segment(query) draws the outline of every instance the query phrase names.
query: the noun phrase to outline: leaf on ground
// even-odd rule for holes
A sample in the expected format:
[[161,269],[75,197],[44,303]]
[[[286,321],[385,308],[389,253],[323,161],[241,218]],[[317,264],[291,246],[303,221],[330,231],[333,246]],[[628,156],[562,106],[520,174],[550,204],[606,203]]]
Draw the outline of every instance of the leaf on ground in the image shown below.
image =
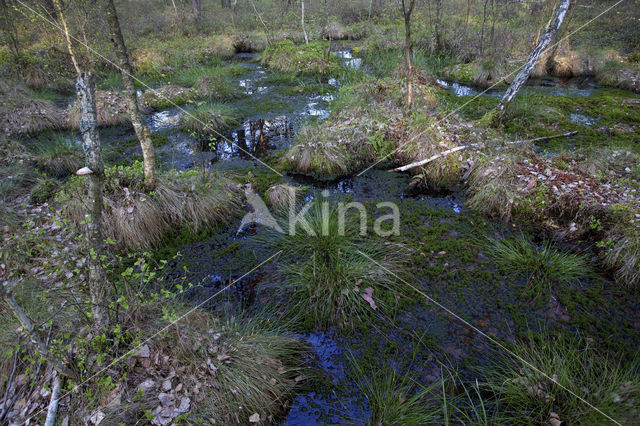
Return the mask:
[[376,310],[377,306],[375,302],[372,297],[373,291],[372,287],[367,287],[361,295],[361,296],[364,300],[368,302],[372,309]]

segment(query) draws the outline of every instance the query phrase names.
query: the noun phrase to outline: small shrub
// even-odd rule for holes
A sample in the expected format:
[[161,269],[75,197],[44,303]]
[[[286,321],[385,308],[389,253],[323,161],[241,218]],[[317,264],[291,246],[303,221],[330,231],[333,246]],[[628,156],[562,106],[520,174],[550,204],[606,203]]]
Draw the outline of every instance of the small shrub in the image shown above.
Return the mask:
[[58,185],[56,181],[50,178],[41,178],[33,187],[30,194],[30,202],[35,205],[43,204],[53,198],[58,188]]

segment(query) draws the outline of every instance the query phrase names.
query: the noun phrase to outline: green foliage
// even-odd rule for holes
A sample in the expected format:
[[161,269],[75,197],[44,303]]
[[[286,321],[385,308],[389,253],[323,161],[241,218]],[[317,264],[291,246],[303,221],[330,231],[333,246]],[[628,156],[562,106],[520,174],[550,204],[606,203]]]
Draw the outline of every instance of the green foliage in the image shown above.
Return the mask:
[[524,235],[524,233],[512,239],[495,239],[489,241],[489,251],[500,268],[509,273],[526,279],[529,292],[535,299],[539,298],[545,301],[548,294],[555,285],[568,283],[589,274],[590,269],[584,256],[561,252],[554,248],[550,241],[545,241],[539,246],[535,244]]
[[[401,296],[397,276],[404,274],[407,268],[406,257],[403,246],[395,246],[393,254],[385,247],[378,246],[374,243],[359,243],[354,231],[358,227],[340,215],[339,209],[326,203],[314,202],[305,217],[309,225],[309,230],[300,225],[289,233],[288,224],[283,224],[286,233],[272,235],[275,248],[284,250],[287,261],[284,270],[288,280],[284,285],[279,285],[276,290],[291,301],[290,311],[293,317],[305,327],[352,326],[375,317],[376,310],[389,311],[396,303],[395,296]],[[366,293],[373,299],[376,309],[365,298]]]
[[54,196],[58,188],[58,183],[53,179],[44,177],[44,178],[39,179],[32,189],[30,195],[30,202],[33,204],[42,204],[52,199]]
[[289,72],[296,72],[316,74],[331,74],[337,72],[341,66],[341,62],[335,55],[331,55],[328,50],[328,44],[320,41],[315,41],[308,44],[296,45],[291,40],[286,40],[267,47],[263,53],[262,58],[262,62],[267,65],[280,71]]
[[514,424],[541,424],[548,421],[553,411],[564,424],[607,424],[612,418],[623,425],[637,417],[637,407],[634,402],[640,393],[640,379],[637,368],[637,360],[624,368],[618,360],[598,353],[585,339],[567,334],[553,335],[547,332],[531,334],[511,347],[516,357],[506,355],[496,367],[483,372],[488,376],[488,387],[492,389],[504,415]]

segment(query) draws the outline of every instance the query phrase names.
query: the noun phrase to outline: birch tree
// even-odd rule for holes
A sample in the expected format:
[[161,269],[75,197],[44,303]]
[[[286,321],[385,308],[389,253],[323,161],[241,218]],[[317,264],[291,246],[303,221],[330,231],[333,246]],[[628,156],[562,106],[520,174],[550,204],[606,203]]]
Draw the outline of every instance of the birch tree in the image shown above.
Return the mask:
[[131,122],[142,149],[144,168],[145,185],[147,190],[151,190],[156,186],[155,167],[155,155],[153,145],[148,127],[143,123],[134,82],[132,69],[127,48],[123,37],[115,5],[113,0],[105,0],[104,7],[110,31],[125,89],[125,95]]
[[89,248],[88,265],[88,283],[94,327],[101,329],[108,327],[109,323],[107,300],[107,280],[101,263],[103,251],[102,222],[104,169],[97,123],[97,115],[95,97],[96,88],[94,74],[81,69],[74,53],[70,35],[61,5],[60,0],[53,0],[61,24],[70,57],[77,74],[76,89],[81,114],[80,127],[86,167],[78,173],[89,176],[89,190],[88,199],[90,220],[88,221],[87,238]]
[[551,21],[535,47],[531,52],[525,64],[513,81],[505,93],[498,106],[498,110],[501,118],[503,117],[506,110],[519,91],[529,78],[536,65],[543,53],[548,47],[552,41],[555,35],[561,27],[564,20],[571,5],[571,0],[561,0],[554,17]]

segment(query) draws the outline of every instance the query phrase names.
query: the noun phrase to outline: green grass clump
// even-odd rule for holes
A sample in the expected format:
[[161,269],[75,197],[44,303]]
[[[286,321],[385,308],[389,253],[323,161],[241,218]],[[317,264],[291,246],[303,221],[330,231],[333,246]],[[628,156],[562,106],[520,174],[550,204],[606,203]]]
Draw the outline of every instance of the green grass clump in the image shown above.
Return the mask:
[[71,133],[53,133],[49,139],[40,139],[33,149],[35,164],[49,175],[60,178],[66,177],[74,174],[83,164],[83,154],[81,146],[77,145],[73,141],[75,134]]
[[579,278],[589,274],[589,266],[584,256],[558,251],[549,241],[545,241],[539,246],[522,234],[512,239],[495,239],[489,241],[489,251],[500,268],[506,272],[526,279],[529,292],[536,298],[547,295],[554,284],[566,284]]
[[58,183],[53,179],[44,177],[46,178],[39,179],[37,183],[32,187],[30,195],[30,202],[35,205],[42,204],[52,199],[58,189]]
[[283,269],[288,281],[275,289],[291,301],[290,309],[292,316],[306,327],[352,326],[373,317],[377,310],[387,311],[396,303],[395,296],[401,294],[397,275],[405,273],[407,266],[403,246],[387,247],[383,248],[374,244],[364,244],[357,241],[354,229],[359,229],[345,217],[342,225],[338,208],[316,202],[310,207],[306,217],[310,229],[305,229],[300,225],[294,230],[289,230],[289,224],[283,225],[284,234],[276,234],[276,246],[286,252],[287,263]]
[[249,71],[247,68],[237,65],[231,65],[226,67],[199,67],[189,68],[179,71],[175,76],[175,82],[181,86],[192,87],[195,95],[199,98],[206,98],[218,100],[229,100],[241,96],[236,85],[231,78],[242,74]]
[[544,332],[540,334],[532,334],[513,346],[513,351],[517,358],[505,355],[504,360],[493,369],[487,371],[488,385],[492,389],[505,417],[510,419],[510,424],[545,424],[554,414],[564,424],[609,424],[611,418],[622,424],[632,424],[639,414],[637,402],[640,395],[640,378],[637,360],[625,368],[611,357],[599,354],[588,342],[581,338],[564,334],[557,336]]
[[316,41],[308,44],[296,45],[291,40],[286,40],[267,47],[263,53],[262,62],[267,65],[278,70],[286,72],[299,72],[313,74],[331,74],[337,72],[341,67],[341,62],[335,55],[331,55],[328,51],[328,44],[323,42]]
[[201,137],[211,136],[234,127],[238,124],[240,118],[237,110],[227,105],[221,104],[202,104],[192,109],[188,110],[188,114],[185,114],[182,119],[181,128],[185,131]]

